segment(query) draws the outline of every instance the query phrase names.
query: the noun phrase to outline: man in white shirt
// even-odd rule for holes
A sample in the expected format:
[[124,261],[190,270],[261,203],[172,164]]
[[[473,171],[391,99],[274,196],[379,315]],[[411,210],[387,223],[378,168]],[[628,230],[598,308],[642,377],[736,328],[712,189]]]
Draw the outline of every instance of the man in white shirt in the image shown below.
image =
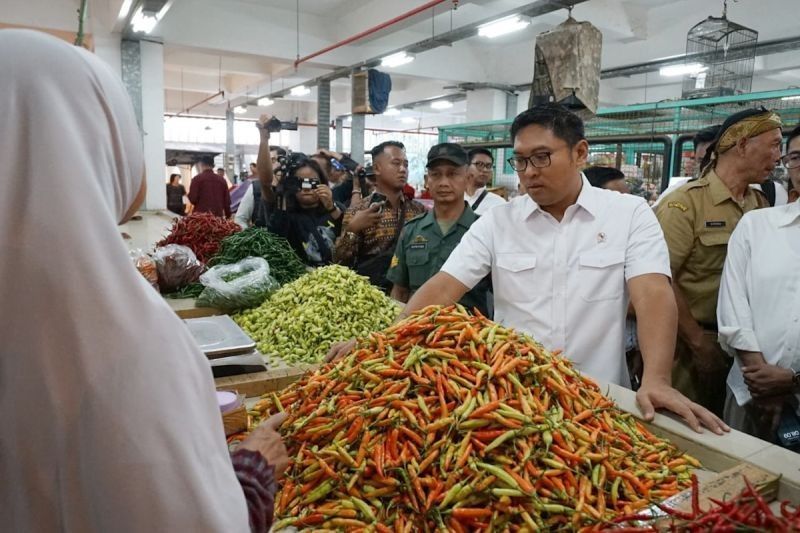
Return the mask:
[[786,411],[800,414],[800,261],[800,126],[790,133],[786,154],[783,159],[792,183],[789,204],[769,209],[758,210],[745,214],[734,231],[728,244],[728,252],[721,281],[717,314],[720,344],[736,361],[727,377],[728,393],[725,405],[724,418],[732,427],[774,443],[779,417]]
[[432,304],[450,304],[457,301],[491,271],[494,288],[496,321],[531,334],[551,350],[561,349],[585,373],[600,380],[630,386],[624,355],[624,326],[629,296],[639,320],[639,338],[644,361],[644,374],[637,398],[645,419],[651,420],[657,407],[680,414],[696,432],[704,425],[719,434],[729,428],[708,410],[688,400],[671,386],[671,371],[677,328],[677,309],[670,283],[669,256],[661,229],[651,209],[642,199],[591,187],[579,170],[587,160],[588,148],[581,119],[561,106],[549,104],[532,108],[516,117],[510,130],[515,152],[510,160],[528,194],[489,211],[473,225],[438,274],[419,289],[405,307],[404,316]]
[[484,214],[494,207],[507,203],[502,197],[494,193],[488,191],[486,187],[491,181],[494,165],[494,159],[492,154],[489,150],[482,148],[475,148],[468,152],[469,160],[467,187],[464,196],[465,201],[469,204],[473,211],[480,216]]

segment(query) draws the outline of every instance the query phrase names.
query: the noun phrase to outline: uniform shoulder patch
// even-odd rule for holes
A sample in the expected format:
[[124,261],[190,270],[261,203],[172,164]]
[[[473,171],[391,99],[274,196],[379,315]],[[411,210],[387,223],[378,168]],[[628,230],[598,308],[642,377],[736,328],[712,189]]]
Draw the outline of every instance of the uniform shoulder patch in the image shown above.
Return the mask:
[[394,268],[398,266],[399,264],[399,258],[396,256],[398,255],[393,255],[390,264],[390,268]]
[[404,224],[405,225],[409,225],[415,222],[420,220],[425,217],[427,213],[423,213],[418,215],[417,215],[412,218],[407,220]]
[[675,208],[680,210],[684,212],[688,211],[689,208],[684,204],[682,202],[676,201],[669,201],[667,205],[668,208]]

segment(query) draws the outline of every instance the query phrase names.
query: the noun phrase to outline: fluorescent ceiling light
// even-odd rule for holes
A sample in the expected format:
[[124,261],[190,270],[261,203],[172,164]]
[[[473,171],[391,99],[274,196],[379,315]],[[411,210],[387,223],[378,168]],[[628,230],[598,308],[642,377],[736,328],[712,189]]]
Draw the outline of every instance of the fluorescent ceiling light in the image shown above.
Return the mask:
[[431,103],[430,108],[440,110],[452,108],[453,106],[452,102],[451,102],[447,100],[438,100]]
[[410,55],[405,52],[400,52],[385,57],[382,59],[381,66],[391,68],[400,66],[409,63],[414,60],[414,56]]
[[403,117],[402,119],[401,117],[401,122],[411,124],[411,123],[415,123],[417,122],[417,118],[413,117]]
[[264,98],[260,98],[257,102],[258,106],[262,107],[266,107],[271,105],[275,102],[274,101],[268,97],[262,97]]
[[247,110],[246,106],[242,105],[234,108],[234,113],[239,114],[243,114],[247,112]]
[[400,114],[401,113],[399,109],[395,108],[389,108],[385,110],[383,114],[387,116],[396,116]]
[[493,38],[497,37],[521,30],[529,25],[529,21],[521,19],[519,15],[513,15],[513,16],[502,18],[490,23],[478,27],[478,35],[489,38]]
[[157,16],[153,14],[144,12],[141,6],[140,6],[135,13],[131,20],[131,25],[133,32],[149,34],[154,29],[158,22]]
[[660,68],[659,73],[662,76],[667,77],[671,77],[687,75],[696,75],[709,69],[701,63],[689,63],[681,65],[673,65]]
[[301,85],[296,87],[295,87],[290,90],[290,95],[293,96],[305,96],[309,94],[311,92],[309,88],[308,89],[305,85]]
[[800,95],[796,95],[794,96],[786,96],[781,98],[782,101],[793,101],[800,100]]

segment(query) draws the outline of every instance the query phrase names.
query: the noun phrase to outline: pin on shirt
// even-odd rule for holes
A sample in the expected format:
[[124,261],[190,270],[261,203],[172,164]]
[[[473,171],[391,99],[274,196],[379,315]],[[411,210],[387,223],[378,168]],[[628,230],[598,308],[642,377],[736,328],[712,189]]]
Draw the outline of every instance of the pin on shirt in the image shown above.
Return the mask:
[[597,234],[597,242],[598,244],[603,243],[606,241],[606,234],[603,232],[601,232]]

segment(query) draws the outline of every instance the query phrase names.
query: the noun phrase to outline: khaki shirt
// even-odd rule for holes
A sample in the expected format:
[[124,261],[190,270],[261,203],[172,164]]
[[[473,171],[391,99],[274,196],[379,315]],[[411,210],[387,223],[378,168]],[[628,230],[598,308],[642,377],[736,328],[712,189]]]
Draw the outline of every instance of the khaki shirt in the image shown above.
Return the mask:
[[674,191],[661,201],[656,209],[656,215],[662,227],[669,250],[671,268],[674,281],[686,297],[693,317],[700,323],[710,325],[716,324],[717,301],[722,271],[727,253],[727,245],[731,234],[744,214],[755,209],[768,206],[767,200],[760,191],[748,188],[741,204],[735,200],[727,187],[713,170],[703,178],[691,181]]

